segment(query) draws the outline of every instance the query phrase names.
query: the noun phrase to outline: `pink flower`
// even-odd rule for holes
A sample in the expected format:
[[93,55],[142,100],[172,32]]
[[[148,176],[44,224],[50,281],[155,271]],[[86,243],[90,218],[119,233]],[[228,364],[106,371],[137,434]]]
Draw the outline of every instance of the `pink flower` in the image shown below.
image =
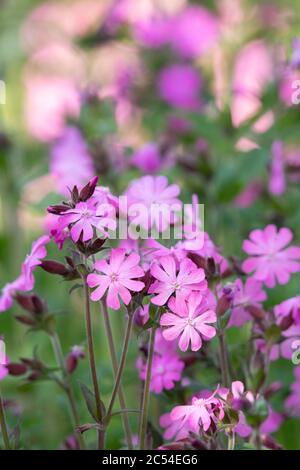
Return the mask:
[[114,207],[100,204],[99,206],[96,198],[92,198],[84,202],[80,202],[75,205],[75,207],[63,213],[59,220],[59,227],[61,230],[67,226],[71,226],[70,233],[74,242],[77,242],[82,234],[82,241],[85,242],[92,239],[94,235],[94,228],[99,230],[102,236],[108,236],[106,229],[115,229],[116,223],[112,209]]
[[200,349],[202,345],[202,338],[206,340],[210,339],[215,336],[216,332],[215,328],[211,324],[216,322],[217,318],[215,312],[209,310],[205,299],[198,293],[192,293],[188,298],[181,306],[180,310],[176,308],[175,298],[173,296],[169,301],[168,306],[173,313],[168,312],[162,315],[160,322],[161,326],[167,328],[163,330],[163,335],[166,340],[173,340],[180,337],[178,346],[182,351],[186,351],[191,343],[191,347],[192,351],[196,351]]
[[172,22],[171,27],[171,31],[174,32],[170,37],[172,46],[175,51],[184,57],[193,58],[208,52],[216,42],[218,38],[218,19],[208,10],[201,6],[190,6],[177,15]]
[[136,39],[142,43],[142,44],[151,48],[159,48],[167,43],[170,36],[170,23],[167,18],[157,15],[153,16],[148,19],[139,21],[134,25],[134,35]]
[[176,441],[183,439],[189,436],[190,429],[189,422],[181,419],[175,420],[171,418],[171,413],[164,413],[160,418],[160,426],[165,429],[163,436],[165,440],[170,440],[175,438]]
[[283,154],[283,143],[280,141],[275,141],[272,146],[272,159],[270,171],[269,190],[272,194],[276,195],[280,195],[284,193],[286,185],[285,180]]
[[179,309],[183,302],[187,298],[192,291],[205,292],[207,289],[207,283],[205,279],[205,274],[203,269],[199,268],[189,259],[185,259],[179,263],[179,267],[177,270],[176,262],[172,256],[164,256],[159,259],[159,263],[154,262],[151,267],[151,275],[156,279],[149,289],[149,293],[158,294],[150,300],[153,304],[161,306],[166,304],[171,295],[175,294],[176,304]]
[[208,430],[212,422],[215,418],[213,411],[217,409],[222,411],[222,404],[220,400],[215,398],[218,388],[213,394],[206,398],[193,397],[190,405],[176,406],[171,412],[171,417],[172,421],[177,421],[181,420],[181,425],[187,424],[190,428],[192,432],[199,433],[199,428],[202,427],[204,431]]
[[2,363],[0,363],[0,381],[4,379],[8,374],[9,373],[7,367],[6,369],[6,364],[10,363],[9,362],[8,358],[6,356],[5,361],[2,365]]
[[51,152],[50,172],[54,177],[59,192],[64,195],[68,195],[69,193],[68,188],[72,188],[76,185],[79,187],[84,185],[87,180],[91,179],[94,174],[94,167],[92,159],[88,151],[87,145],[78,129],[74,127],[67,127],[61,137],[52,145]]
[[33,272],[36,267],[41,264],[40,260],[44,258],[47,254],[45,246],[50,240],[49,236],[45,235],[36,240],[32,245],[31,252],[26,256],[25,260],[22,265],[22,270],[20,276],[14,281],[5,285],[2,291],[2,294],[0,298],[0,312],[5,311],[12,307],[14,295],[19,291],[27,292],[33,289],[35,281],[34,282]]
[[198,72],[192,67],[188,65],[173,64],[165,68],[160,72],[158,80],[158,90],[161,98],[171,106],[186,110],[199,110],[201,104],[200,99],[200,93],[202,86],[201,80]]
[[275,307],[274,310],[275,315],[278,321],[279,324],[283,318],[290,315],[291,314],[293,318],[294,322],[295,325],[299,325],[300,327],[300,296],[296,296],[291,298],[284,301]]
[[300,271],[300,263],[295,260],[300,260],[300,248],[293,246],[285,248],[292,239],[292,232],[287,228],[282,228],[277,232],[275,225],[269,225],[262,230],[253,230],[250,234],[250,240],[245,240],[243,244],[243,248],[245,252],[252,256],[245,261],[242,266],[243,270],[248,274],[254,272],[253,278],[257,280],[265,283],[267,287],[271,288],[275,286],[276,282],[282,285],[286,284],[290,278],[290,274]]
[[36,138],[43,141],[50,141],[55,139],[62,135],[65,127],[65,121],[67,117],[78,118],[80,111],[80,99],[78,91],[72,80],[56,77],[33,76],[26,77],[26,92],[25,115],[26,123],[30,133]]
[[249,312],[247,311],[246,307],[252,305],[257,307],[261,307],[261,302],[265,301],[267,297],[266,293],[263,291],[261,283],[252,278],[247,278],[247,279],[244,285],[240,279],[237,279],[234,284],[234,296],[232,312],[228,326],[236,326],[238,327],[242,325],[246,322],[252,320],[253,318]]
[[145,173],[154,173],[160,170],[162,164],[160,151],[156,143],[148,143],[132,155],[131,163]]
[[[164,390],[170,390],[174,388],[176,382],[181,379],[182,372],[184,368],[184,362],[180,360],[179,356],[175,353],[176,354],[172,354],[164,354],[163,355],[157,354],[154,355],[152,367],[151,378],[150,390],[155,393],[159,394]],[[143,364],[140,368],[140,378],[145,381],[147,370],[147,364],[143,362]]]
[[128,305],[131,300],[131,292],[140,292],[144,287],[144,283],[134,279],[144,277],[144,271],[138,264],[140,260],[139,255],[133,253],[126,257],[125,250],[116,248],[111,250],[110,260],[109,263],[105,260],[96,261],[95,265],[95,269],[102,274],[97,274],[93,273],[88,275],[87,280],[89,287],[96,288],[91,294],[91,300],[96,301],[100,300],[108,289],[106,302],[109,307],[117,311],[120,307],[119,295],[125,305]]
[[182,204],[177,197],[180,192],[179,186],[175,184],[168,186],[168,179],[164,176],[150,176],[148,175],[133,181],[129,186],[127,191],[128,205],[128,211],[130,216],[130,210],[136,209],[139,216],[134,218],[134,222],[146,229],[154,227],[160,232],[166,230],[176,219],[175,210],[179,210]]
[[285,402],[285,406],[287,410],[291,412],[295,416],[300,417],[300,366],[299,366],[294,369],[295,373],[296,380],[295,381],[291,386],[291,393],[288,397]]

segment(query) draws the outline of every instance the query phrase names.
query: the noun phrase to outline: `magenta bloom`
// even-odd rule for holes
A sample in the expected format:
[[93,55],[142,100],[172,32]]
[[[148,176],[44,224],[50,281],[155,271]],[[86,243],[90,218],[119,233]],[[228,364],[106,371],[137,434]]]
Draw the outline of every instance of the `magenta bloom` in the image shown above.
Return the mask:
[[218,409],[222,412],[222,402],[218,399],[214,397],[218,390],[218,388],[213,394],[206,398],[193,397],[190,405],[176,406],[171,412],[171,417],[172,421],[181,420],[182,425],[188,424],[192,432],[199,433],[199,428],[202,427],[204,431],[208,430],[211,424],[211,422],[215,420],[215,416],[213,414],[213,410]]
[[[71,236],[74,242],[77,242],[82,234],[82,241],[85,242],[92,239],[94,235],[94,228],[99,230],[102,236],[106,237],[107,233],[106,229],[115,229],[116,225],[116,222],[105,206],[98,204],[98,200],[96,198],[92,198],[84,202],[77,203],[75,207],[63,213],[63,214],[60,218],[60,222],[59,226],[61,230],[71,224]],[[103,213],[103,207],[105,210]]]
[[299,366],[295,368],[295,374],[296,380],[291,386],[291,393],[288,397],[285,402],[285,405],[286,409],[290,411],[295,416],[300,417],[300,366]]
[[173,64],[165,68],[160,72],[158,80],[158,91],[161,98],[173,107],[186,110],[199,110],[200,104],[200,93],[202,86],[201,79],[198,72],[190,65]]
[[160,170],[162,164],[160,151],[156,143],[149,143],[145,145],[132,156],[131,163],[145,173],[154,173]]
[[127,191],[128,205],[128,213],[130,217],[137,213],[139,215],[134,215],[134,223],[146,229],[154,227],[160,232],[166,230],[176,219],[175,210],[179,210],[182,205],[180,201],[177,197],[180,192],[179,186],[175,184],[168,186],[168,179],[164,176],[150,176],[148,175],[133,181],[129,186]]
[[207,302],[198,292],[195,292],[190,295],[188,299],[181,304],[181,308],[177,310],[174,296],[171,298],[168,304],[169,308],[174,313],[168,312],[162,315],[160,322],[161,326],[167,328],[163,330],[163,335],[166,340],[173,340],[176,338],[180,337],[178,345],[182,351],[187,351],[190,343],[192,351],[196,351],[200,349],[202,345],[202,339],[208,340],[215,336],[216,330],[211,324],[216,322],[217,319],[214,311],[208,309]]
[[267,287],[271,288],[275,286],[276,282],[282,285],[286,284],[290,278],[290,274],[300,271],[300,263],[295,260],[300,260],[300,248],[295,246],[286,247],[292,239],[292,232],[287,228],[281,228],[278,232],[274,225],[269,225],[262,230],[253,230],[250,234],[250,240],[245,240],[243,244],[243,250],[251,256],[242,265],[243,270],[248,274],[254,272],[253,278],[257,280],[265,283]]
[[286,186],[285,179],[284,166],[283,143],[280,141],[275,141],[272,146],[272,159],[270,171],[269,190],[272,194],[277,195],[282,195],[285,191]]
[[205,8],[200,6],[190,6],[177,15],[173,21],[171,30],[173,33],[170,37],[172,46],[176,52],[185,57],[194,58],[207,52],[214,46],[218,38],[218,21],[216,17]]
[[105,260],[95,261],[95,269],[102,274],[93,273],[88,275],[87,280],[89,287],[96,288],[91,294],[91,300],[96,301],[100,300],[104,295],[106,291],[108,291],[106,301],[108,306],[117,311],[120,307],[119,296],[126,306],[131,300],[131,292],[140,292],[144,287],[144,283],[135,279],[145,276],[142,268],[138,265],[140,260],[140,256],[134,253],[133,253],[126,257],[126,250],[116,248],[111,250],[110,260],[109,263]]
[[[182,372],[184,368],[184,362],[180,360],[179,356],[175,353],[173,354],[168,353],[163,355],[155,354],[153,360],[151,378],[150,390],[157,394],[161,393],[164,389],[166,390],[170,390],[174,388],[176,382],[181,379]],[[147,364],[144,362],[140,369],[140,378],[145,381],[147,370]]]
[[63,135],[57,140],[56,140],[51,149],[51,155],[50,172],[53,176],[57,184],[58,190],[61,194],[65,195],[69,194],[68,188],[73,188],[76,184],[79,188],[84,185],[86,181],[91,179],[95,173],[92,158],[88,151],[87,145],[78,129],[70,126],[65,129]]
[[160,418],[160,426],[165,429],[163,436],[165,440],[170,440],[175,438],[176,441],[182,439],[189,437],[190,427],[188,421],[183,422],[181,418],[177,420],[171,419],[171,413],[164,413]]
[[150,270],[152,276],[157,280],[149,287],[149,293],[158,294],[150,300],[153,304],[161,306],[165,304],[174,293],[178,309],[183,304],[185,299],[190,295],[192,291],[205,292],[207,289],[207,283],[205,279],[205,274],[203,269],[199,268],[189,259],[185,259],[179,263],[179,269],[177,269],[176,262],[172,256],[164,256],[159,259],[159,263],[153,263]]
[[247,311],[246,307],[252,305],[257,307],[261,307],[261,303],[267,299],[267,295],[262,288],[262,283],[257,281],[252,278],[247,278],[247,279],[244,285],[240,279],[237,279],[234,284],[234,296],[232,312],[228,326],[236,326],[238,327],[242,325],[246,322],[252,320],[253,318],[249,312]]
[[34,282],[33,272],[36,267],[41,264],[41,259],[43,259],[47,254],[45,246],[50,240],[49,236],[45,235],[36,240],[32,245],[31,252],[26,256],[25,260],[22,265],[22,270],[20,276],[14,281],[5,285],[2,291],[2,294],[0,298],[0,312],[5,311],[12,307],[14,295],[19,291],[27,292],[33,289],[35,281]]
[[6,367],[6,363],[7,365],[9,361],[7,357],[5,359],[5,363],[3,364],[0,363],[0,381],[4,379],[8,374],[8,369]]
[[279,324],[283,318],[290,315],[291,314],[293,318],[294,322],[294,324],[300,326],[300,296],[296,296],[282,302],[279,305],[275,306],[274,311],[276,317],[278,321]]

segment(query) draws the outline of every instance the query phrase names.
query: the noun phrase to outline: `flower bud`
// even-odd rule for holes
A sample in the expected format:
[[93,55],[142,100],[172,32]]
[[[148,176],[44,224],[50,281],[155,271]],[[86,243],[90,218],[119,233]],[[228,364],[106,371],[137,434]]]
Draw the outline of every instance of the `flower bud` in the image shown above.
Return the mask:
[[57,215],[59,215],[65,212],[70,209],[70,207],[66,205],[50,205],[52,206],[48,206],[47,211],[52,214]]
[[73,346],[70,353],[69,354],[66,359],[66,369],[69,374],[73,373],[77,367],[79,359],[85,358],[85,354],[83,348],[80,346]]
[[284,331],[291,327],[292,326],[294,322],[294,318],[293,318],[292,314],[289,315],[284,317],[281,321],[279,326],[282,331]]
[[83,187],[79,195],[79,200],[84,202],[91,197],[94,193],[98,180],[98,176],[95,176],[89,181],[87,185]]
[[27,367],[25,364],[19,363],[13,363],[11,362],[5,366],[7,369],[9,373],[9,375],[15,376],[19,376],[25,374],[27,371]]
[[40,266],[42,269],[51,274],[56,274],[58,275],[65,276],[69,274],[69,270],[61,263],[57,262],[53,260],[42,260]]

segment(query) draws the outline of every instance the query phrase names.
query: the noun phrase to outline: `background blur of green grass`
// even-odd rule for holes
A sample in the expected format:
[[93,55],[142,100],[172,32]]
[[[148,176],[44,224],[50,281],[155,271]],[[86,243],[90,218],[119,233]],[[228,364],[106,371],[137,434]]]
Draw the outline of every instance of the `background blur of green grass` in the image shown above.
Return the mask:
[[[7,134],[12,143],[8,150],[0,146],[0,287],[18,275],[21,263],[32,242],[40,233],[38,229],[20,229],[20,202],[24,185],[34,177],[45,174],[48,168],[48,151],[46,147],[31,140],[24,130],[22,115],[23,92],[22,85],[22,69],[26,60],[19,36],[20,25],[32,7],[42,2],[27,0],[1,0],[0,5],[0,79],[5,80],[7,88],[7,104],[0,107],[0,131]],[[300,190],[297,184],[278,202],[269,198],[262,199],[251,208],[242,210],[233,207],[231,192],[243,186],[252,178],[265,172],[264,158],[268,156],[271,142],[276,138],[284,138],[299,134],[299,109],[289,113],[288,120],[284,114],[269,133],[261,137],[260,165],[249,161],[237,162],[232,143],[237,136],[230,133],[224,133],[229,117],[224,114],[216,124],[208,124],[206,136],[210,142],[216,171],[214,185],[205,201],[205,227],[216,243],[223,247],[225,255],[241,256],[242,240],[252,228],[263,226],[275,217],[295,231],[296,242],[300,244]],[[3,385],[4,396],[21,404],[23,411],[20,417],[22,446],[26,448],[55,449],[67,435],[72,433],[66,400],[56,386],[47,382],[24,385],[20,379],[8,378]],[[66,355],[73,344],[84,344],[85,335],[81,291],[67,295],[70,285],[37,269],[36,292],[48,302],[51,311],[57,312],[57,326]],[[36,345],[40,356],[48,365],[54,365],[55,361],[48,338],[44,333],[26,334],[26,328],[13,320],[13,315],[19,311],[17,307],[0,316],[0,333],[5,336],[8,355],[12,361],[17,361],[19,357],[30,357]],[[100,358],[98,370],[104,401],[108,402],[113,382],[103,325],[97,306],[93,305],[95,340],[97,358]],[[136,408],[140,398],[135,362],[137,343],[133,337],[124,383],[129,408]],[[286,422],[277,435],[280,442],[287,448],[300,448],[300,429],[299,420],[291,419]],[[195,187],[201,198],[202,190],[196,175],[187,177],[176,168],[169,172],[169,178],[183,185],[183,193],[188,201]],[[82,423],[90,421],[80,394],[77,379],[90,384],[88,362],[83,360],[73,378]],[[294,276],[290,284],[272,291],[269,300],[270,306],[300,292],[299,276]],[[293,36],[300,35],[299,20],[300,2],[290,0],[283,3],[294,8],[295,20],[290,31],[278,35],[277,40],[287,45]],[[274,380],[280,378],[286,385],[293,381],[292,366],[285,361],[279,361],[272,366],[271,375]],[[123,438],[120,417],[115,417],[108,436],[108,447],[119,447]],[[111,316],[117,345],[120,350],[124,334],[124,314],[112,311]],[[211,371],[203,369],[200,363],[197,374],[203,386],[209,386],[218,380]],[[243,337],[244,331],[233,330],[229,336],[232,355],[239,354],[239,345]],[[152,416],[158,417],[169,399],[167,394],[152,402]],[[118,177],[114,184],[121,191],[135,172]],[[34,213],[44,210],[50,201],[44,199],[39,206],[31,209]],[[53,245],[49,250],[48,258],[63,257]],[[150,120],[154,135],[161,121]],[[155,115],[160,112],[160,119],[164,118],[164,107],[152,110]],[[11,425],[15,425],[18,419],[9,412],[8,419]],[[88,432],[85,439],[91,443],[94,439],[94,432]],[[135,415],[131,417],[133,429],[137,432],[137,419]],[[198,121],[199,128],[203,130],[203,122]],[[271,92],[266,100],[274,98]],[[100,182],[106,186],[111,182]]]

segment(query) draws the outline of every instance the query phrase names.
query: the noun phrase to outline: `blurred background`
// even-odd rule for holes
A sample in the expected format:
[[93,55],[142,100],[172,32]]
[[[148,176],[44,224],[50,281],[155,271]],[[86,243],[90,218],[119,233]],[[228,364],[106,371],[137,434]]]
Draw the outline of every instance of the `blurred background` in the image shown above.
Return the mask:
[[[180,184],[184,201],[189,203],[194,192],[205,205],[205,229],[226,257],[242,258],[242,241],[252,229],[273,223],[293,229],[296,244],[300,244],[300,136],[299,132],[300,104],[294,103],[292,82],[300,78],[300,4],[292,0],[217,0],[213,1],[163,0],[61,0],[54,1],[0,0],[0,74],[2,97],[0,110],[0,287],[17,277],[22,262],[34,239],[51,228],[51,216],[45,216],[47,206],[63,199],[73,184],[82,185],[95,174],[99,175],[101,185],[108,186],[116,196],[126,189],[128,182],[141,174],[166,174],[170,181]],[[13,378],[6,378],[2,386],[6,398],[10,401],[8,419],[12,426],[20,421],[22,447],[37,449],[57,449],[72,432],[65,398],[54,384],[42,382],[28,384]],[[57,314],[57,326],[66,355],[74,344],[83,345],[85,336],[81,294],[76,291],[68,295],[69,286],[41,271],[36,274],[36,290],[48,303],[51,311]],[[55,365],[48,337],[42,333],[30,333],[12,317],[19,312],[16,307],[0,316],[0,335],[4,336],[9,358],[15,362],[20,357],[32,357],[34,349],[47,364]],[[93,305],[96,347],[104,399],[108,399],[113,384],[101,315]],[[278,441],[288,449],[300,448],[300,423],[298,417],[289,417],[276,434]],[[124,384],[130,407],[134,409],[139,392],[138,375],[135,367],[136,345],[134,340]],[[280,407],[293,379],[293,365],[281,358],[272,365],[270,380],[281,380],[286,386],[274,407]],[[271,290],[268,301],[271,306],[299,293],[299,276],[295,275],[289,285]],[[87,361],[83,360],[76,371],[74,381],[82,423],[89,420],[76,380],[89,383]],[[115,448],[122,446],[122,427],[119,419],[115,418],[108,437],[108,447]],[[117,345],[121,344],[124,334],[122,313],[111,312]],[[196,373],[202,388],[216,383],[217,378],[200,364]],[[163,394],[153,401],[153,416],[159,416],[167,403],[176,402],[176,397]],[[232,355],[237,354],[244,334],[233,329],[228,338]],[[47,257],[63,259],[63,255],[52,246]],[[132,416],[132,426],[137,432],[137,418]],[[92,433],[86,433],[87,442],[94,440]]]

